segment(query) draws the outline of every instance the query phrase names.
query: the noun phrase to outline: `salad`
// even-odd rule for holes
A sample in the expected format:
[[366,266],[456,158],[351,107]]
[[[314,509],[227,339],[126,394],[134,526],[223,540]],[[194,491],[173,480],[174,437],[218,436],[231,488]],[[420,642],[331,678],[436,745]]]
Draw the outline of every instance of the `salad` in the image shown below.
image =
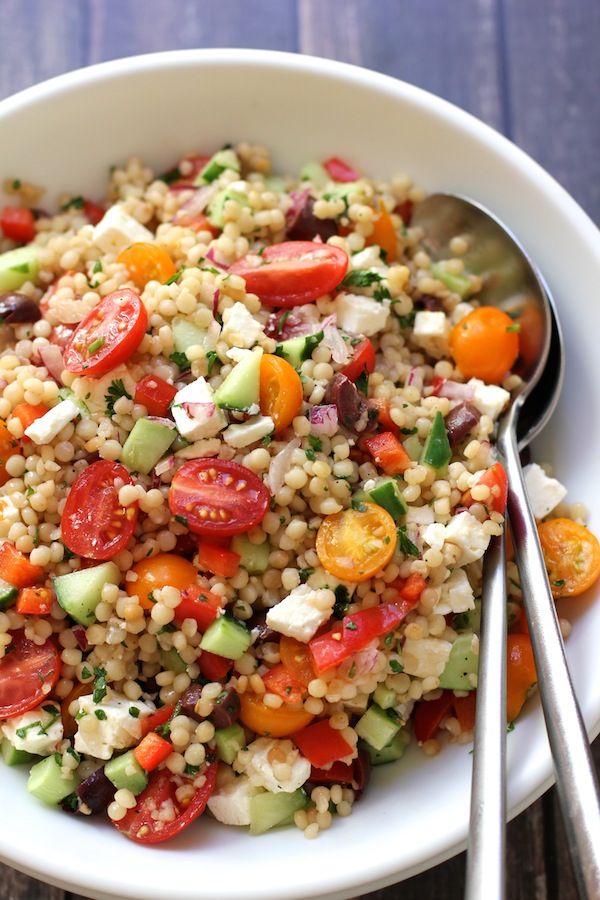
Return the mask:
[[[434,756],[446,741],[471,741],[476,700],[482,559],[491,538],[503,530],[508,481],[492,447],[495,423],[518,385],[519,321],[477,302],[483,281],[464,267],[469,235],[456,235],[448,260],[432,261],[410,215],[423,194],[403,175],[388,183],[367,177],[339,158],[306,164],[297,177],[274,175],[266,148],[241,143],[207,156],[189,155],[159,177],[135,158],[112,170],[104,202],[66,195],[54,216],[39,207],[44,191],[13,176],[3,184],[10,201],[0,215],[0,728],[4,763],[29,768],[27,789],[37,800],[83,816],[103,816],[131,840],[153,844],[177,835],[203,813],[256,834],[292,822],[310,839],[350,812],[368,786],[370,767],[399,761],[411,740]],[[564,504],[566,490],[546,468],[526,466],[526,479],[555,596],[574,596],[586,590],[600,574],[600,546],[585,526],[584,507]],[[517,574],[509,553],[508,721],[513,723],[535,685],[536,675]]]

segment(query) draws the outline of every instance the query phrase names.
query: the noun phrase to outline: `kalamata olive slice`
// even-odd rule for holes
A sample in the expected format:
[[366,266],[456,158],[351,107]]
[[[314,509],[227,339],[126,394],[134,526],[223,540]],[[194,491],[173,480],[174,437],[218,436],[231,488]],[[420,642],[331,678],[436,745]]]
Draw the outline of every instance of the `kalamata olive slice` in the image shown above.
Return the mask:
[[239,718],[240,706],[240,701],[239,696],[233,688],[226,688],[217,697],[214,703],[213,711],[210,718],[216,728],[227,728],[234,724]]
[[99,768],[78,785],[76,793],[82,804],[86,805],[93,815],[105,811],[114,798],[116,788],[105,774],[103,768]]
[[308,196],[299,210],[294,220],[288,225],[287,236],[289,240],[313,241],[318,236],[325,242],[331,237],[338,234],[336,222],[332,219],[321,219],[315,216],[314,211],[314,199]]
[[478,423],[481,416],[478,410],[471,403],[464,402],[459,404],[450,411],[445,418],[445,424],[450,445],[454,446],[461,442],[466,436]]
[[181,709],[183,714],[199,722],[203,721],[203,717],[197,714],[195,710],[196,704],[200,698],[202,693],[202,685],[198,684],[192,684],[185,692],[181,698]]
[[330,382],[325,393],[324,402],[336,404],[340,423],[350,430],[358,434],[367,432],[376,428],[377,418],[377,409],[374,404],[363,396],[349,378],[341,373],[337,373]]
[[29,297],[19,292],[0,293],[0,324],[7,324],[11,325],[34,322],[38,321],[41,317],[41,313],[37,304]]

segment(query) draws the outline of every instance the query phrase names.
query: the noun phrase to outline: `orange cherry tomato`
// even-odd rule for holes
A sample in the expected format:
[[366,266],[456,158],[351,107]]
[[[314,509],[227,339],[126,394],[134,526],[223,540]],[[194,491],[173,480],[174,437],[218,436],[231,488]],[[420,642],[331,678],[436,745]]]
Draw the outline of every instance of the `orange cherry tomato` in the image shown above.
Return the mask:
[[513,366],[519,354],[519,344],[518,325],[503,311],[494,307],[484,306],[474,310],[459,322],[452,330],[450,336],[450,350],[458,367],[466,378],[474,377],[493,384],[499,384]]
[[386,261],[389,263],[395,259],[397,247],[397,240],[396,231],[391,217],[381,199],[379,202],[379,212],[374,221],[374,227],[372,233],[366,240],[366,245],[377,245],[385,251],[386,255]]
[[6,471],[5,465],[9,457],[18,452],[18,447],[19,443],[8,429],[5,421],[0,419],[0,487],[4,484],[11,478]]
[[295,369],[283,358],[269,354],[264,354],[261,360],[260,373],[260,408],[262,415],[269,416],[273,419],[276,433],[287,427],[298,413],[302,404],[303,394],[302,384],[299,376]]
[[600,545],[596,537],[584,526],[568,518],[556,518],[540,523],[538,529],[540,540],[552,591],[554,597],[576,596],[587,590],[600,577]]
[[287,703],[278,708],[267,707],[259,696],[247,692],[240,696],[240,719],[245,726],[260,735],[278,738],[288,736],[309,724],[313,720],[314,716],[302,707],[294,708]]
[[355,583],[366,581],[385,567],[393,556],[396,546],[396,526],[390,514],[380,506],[372,503],[364,503],[365,510],[348,509],[326,517],[319,528],[316,540],[316,551],[322,565],[331,574],[346,581]]
[[167,586],[171,586],[181,591],[197,582],[197,570],[189,561],[175,554],[167,553],[160,553],[155,556],[143,559],[134,565],[132,570],[137,576],[136,581],[126,581],[126,589],[129,596],[138,595],[142,609],[152,609],[153,603],[152,592]]
[[507,719],[510,723],[517,718],[532,688],[537,682],[537,676],[530,638],[528,634],[508,634],[507,639]]
[[316,677],[312,664],[312,660],[307,644],[301,642],[295,639],[284,635],[281,639],[279,647],[280,658],[281,662],[285,667],[299,683],[305,687]]
[[117,257],[117,262],[122,264],[128,269],[131,279],[139,290],[142,290],[149,281],[157,281],[163,284],[176,273],[176,266],[167,252],[162,248],[154,244],[143,242],[138,242],[121,251]]

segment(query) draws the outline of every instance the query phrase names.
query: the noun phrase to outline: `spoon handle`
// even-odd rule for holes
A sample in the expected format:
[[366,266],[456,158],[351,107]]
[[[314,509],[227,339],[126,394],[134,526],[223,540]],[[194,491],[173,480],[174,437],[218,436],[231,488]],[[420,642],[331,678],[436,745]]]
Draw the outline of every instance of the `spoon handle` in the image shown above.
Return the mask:
[[569,673],[556,611],[540,545],[535,521],[529,507],[513,427],[500,430],[498,443],[500,453],[504,460],[509,482],[508,507],[516,559],[520,574],[522,591],[536,665],[539,688],[554,765],[557,788],[566,830],[567,842],[577,882],[580,897],[595,900],[600,897],[600,806],[597,782],[587,736]]
[[502,900],[505,895],[506,752],[506,584],[505,539],[503,535],[492,538],[484,559],[482,613],[472,778],[465,900]]

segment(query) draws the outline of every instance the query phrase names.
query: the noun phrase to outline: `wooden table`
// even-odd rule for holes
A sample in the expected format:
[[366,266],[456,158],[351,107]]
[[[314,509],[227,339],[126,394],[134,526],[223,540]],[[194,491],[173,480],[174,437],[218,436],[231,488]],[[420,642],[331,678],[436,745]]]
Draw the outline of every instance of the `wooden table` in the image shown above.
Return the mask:
[[[183,48],[233,46],[287,50],[334,58],[370,67],[416,84],[459,104],[515,141],[554,175],[596,221],[600,221],[600,2],[594,0],[316,0],[0,0],[0,98],[54,75],[89,64],[138,53]],[[550,792],[508,826],[508,897],[512,900],[572,900],[576,895],[554,791]],[[373,900],[460,900],[464,887],[464,854],[402,884],[368,895]],[[0,900],[75,900],[79,899],[0,865]],[[157,110],[157,122],[168,121],[168,111]],[[595,760],[600,765],[600,738],[595,745]],[[10,827],[9,817],[3,810],[3,827]]]

